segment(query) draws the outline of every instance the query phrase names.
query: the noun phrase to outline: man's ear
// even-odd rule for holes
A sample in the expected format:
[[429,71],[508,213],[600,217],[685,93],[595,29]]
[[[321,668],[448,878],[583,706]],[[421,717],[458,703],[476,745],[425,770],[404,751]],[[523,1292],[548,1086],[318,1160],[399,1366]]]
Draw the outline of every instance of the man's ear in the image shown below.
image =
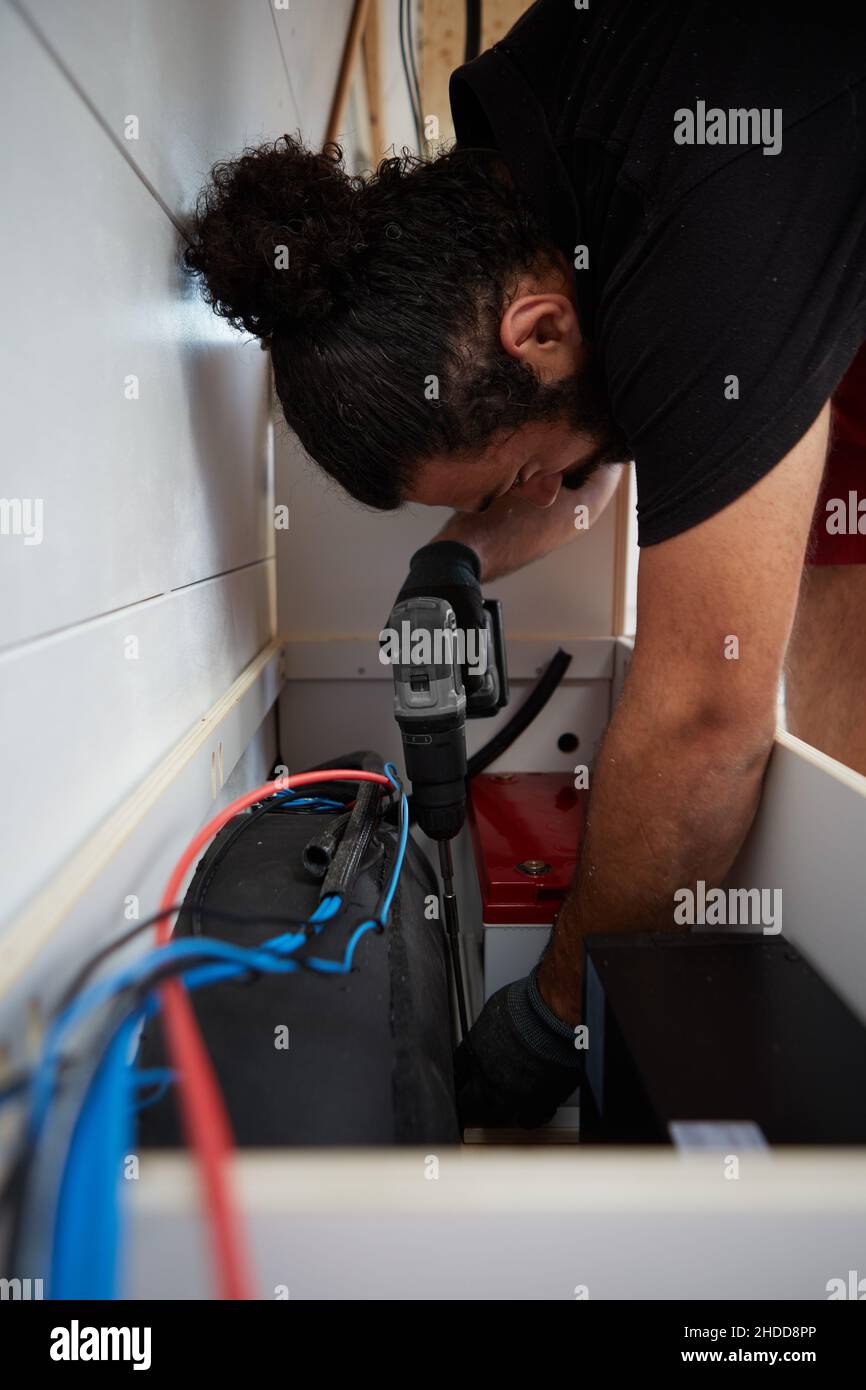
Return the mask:
[[539,293],[519,293],[506,308],[500,323],[500,340],[503,348],[511,356],[531,367],[544,380],[556,380],[570,374],[576,369],[583,354],[581,334],[574,305],[566,295],[547,291]]

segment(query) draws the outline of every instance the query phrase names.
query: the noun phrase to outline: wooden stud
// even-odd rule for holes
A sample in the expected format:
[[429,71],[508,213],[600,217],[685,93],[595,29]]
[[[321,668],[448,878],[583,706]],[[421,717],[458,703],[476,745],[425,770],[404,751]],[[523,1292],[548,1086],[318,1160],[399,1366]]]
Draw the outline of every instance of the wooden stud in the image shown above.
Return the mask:
[[371,150],[371,160],[375,166],[384,151],[385,137],[383,122],[380,19],[379,0],[370,0],[362,44],[362,61],[369,119]]
[[367,21],[371,0],[355,0],[354,6],[344,46],[342,58],[326,130],[325,142],[330,142],[337,138],[344,115],[356,61]]
[[422,117],[435,116],[439,123],[439,138],[429,143],[435,147],[438,143],[449,143],[455,139],[448,96],[448,86],[451,72],[463,62],[465,39],[465,11],[463,0],[423,0],[419,40],[419,76],[422,100]]
[[[423,115],[435,115],[439,122],[439,135],[437,143],[450,143],[454,138],[448,95],[450,74],[464,62],[466,29],[464,0],[423,0],[419,44],[420,75]],[[484,0],[482,7],[482,51],[501,39],[529,6],[528,0]]]

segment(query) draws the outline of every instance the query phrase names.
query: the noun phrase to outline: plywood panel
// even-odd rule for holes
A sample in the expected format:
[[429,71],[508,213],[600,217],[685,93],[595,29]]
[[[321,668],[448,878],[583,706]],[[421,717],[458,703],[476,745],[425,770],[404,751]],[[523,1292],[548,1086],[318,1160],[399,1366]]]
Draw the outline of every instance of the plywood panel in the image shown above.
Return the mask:
[[499,41],[530,6],[531,0],[482,0],[482,49],[489,47]]
[[[464,62],[466,35],[465,8],[464,0],[421,0],[421,32],[420,53],[421,83],[425,114],[434,112],[440,120],[440,141],[451,141],[454,137],[448,98],[448,85],[451,72]],[[490,47],[503,37],[529,5],[526,0],[483,0],[482,9],[481,52]]]
[[3,799],[0,803],[0,842],[4,847],[3,918],[13,914],[161,758],[212,705],[271,637],[273,561],[263,561],[32,643],[0,658],[0,726],[4,731]]
[[17,15],[6,9],[2,23],[3,46],[10,79],[0,87],[0,121],[6,134],[0,154],[0,173],[6,206],[16,214],[3,220],[0,253],[9,273],[3,301],[7,324],[2,347],[4,395],[2,495],[42,501],[43,543],[27,545],[23,536],[0,539],[0,586],[5,600],[0,629],[1,648],[260,559],[274,549],[269,507],[268,380],[264,353],[219,322],[191,291],[177,267],[178,239],[170,221]]
[[462,0],[423,0],[420,41],[420,81],[425,116],[435,114],[439,123],[439,141],[445,144],[455,139],[448,97],[448,86],[451,72],[463,62],[465,47],[465,7]]

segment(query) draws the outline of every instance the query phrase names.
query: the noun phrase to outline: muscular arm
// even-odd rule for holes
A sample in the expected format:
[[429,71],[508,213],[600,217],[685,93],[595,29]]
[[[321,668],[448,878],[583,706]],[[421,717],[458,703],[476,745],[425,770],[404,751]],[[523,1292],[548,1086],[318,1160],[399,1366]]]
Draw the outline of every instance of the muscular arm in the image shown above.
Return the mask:
[[586,531],[575,527],[575,506],[586,506],[588,510],[588,525],[594,524],[614,494],[623,469],[623,464],[601,466],[579,490],[562,489],[551,507],[542,510],[507,493],[482,513],[458,512],[452,516],[433,540],[458,540],[474,548],[481,562],[481,583],[488,583],[538,559]]
[[[692,530],[642,552],[640,561],[637,640],[626,686],[603,743],[594,774],[586,836],[575,884],[560,914],[538,977],[541,993],[558,1017],[571,1024],[579,1021],[583,936],[601,932],[673,929],[674,892],[702,880],[716,885],[729,869],[754,816],[774,732],[778,683],[795,612],[805,549],[826,450],[829,409],[826,405],[809,431],[773,471],[734,504]],[[730,659],[733,637],[739,645],[738,659]]]

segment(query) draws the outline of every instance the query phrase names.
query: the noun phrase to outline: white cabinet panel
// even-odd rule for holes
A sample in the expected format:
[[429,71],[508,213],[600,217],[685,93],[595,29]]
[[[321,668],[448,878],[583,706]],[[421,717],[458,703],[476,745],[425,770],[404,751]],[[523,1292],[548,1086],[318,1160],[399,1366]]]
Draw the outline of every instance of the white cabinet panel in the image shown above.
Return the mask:
[[[451,513],[446,509],[412,506],[397,512],[377,513],[353,502],[314,465],[305,459],[296,440],[283,425],[277,432],[275,459],[277,501],[290,507],[290,529],[277,533],[280,627],[289,637],[353,636],[371,638],[384,626],[414,550],[429,541]],[[487,595],[502,600],[507,637],[559,640],[608,635],[612,630],[615,508],[612,504],[594,526],[571,543],[518,573],[485,586]]]
[[[863,1157],[859,1150],[789,1151],[741,1163],[741,1181],[723,1181],[717,1156],[692,1155],[687,1163],[668,1149],[472,1146],[442,1152],[439,1181],[422,1182],[424,1149],[242,1152],[234,1170],[255,1256],[257,1296],[264,1298],[283,1285],[295,1300],[548,1300],[574,1303],[576,1284],[585,1285],[592,1300],[827,1300],[827,1280],[863,1268],[866,1204]],[[129,1298],[187,1299],[211,1297],[211,1276],[200,1235],[195,1170],[184,1155],[151,1154],[144,1158],[143,1180],[125,1184],[131,1215]],[[783,1321],[809,1324],[799,1313]]]
[[[357,749],[371,749],[394,762],[399,771],[404,769],[404,757],[399,730],[393,715],[393,684],[391,680],[340,680],[294,679],[290,676],[280,696],[282,752],[293,772]],[[592,766],[607,722],[610,696],[609,680],[564,681],[537,719],[492,766],[490,770],[570,772],[577,764]],[[468,721],[466,728],[467,753],[470,757],[492,738],[523,704],[533,683],[521,679],[513,683],[511,704],[493,718]],[[558,736],[566,731],[578,734],[579,750],[563,754],[557,747]],[[296,654],[290,647],[286,655],[289,669],[296,667]]]
[[0,917],[9,916],[46,881],[64,860],[223,693],[272,635],[273,560],[267,560],[38,641],[0,657],[0,727],[3,733],[3,796],[0,802],[0,841],[4,849],[3,889]]
[[26,535],[0,535],[0,648],[260,559],[271,551],[266,360],[255,342],[237,336],[200,303],[177,266],[178,240],[172,224],[16,13],[3,10],[2,39],[9,79],[0,88],[0,122],[4,131],[0,173],[6,207],[15,211],[0,231],[0,260],[5,268],[4,306],[8,328],[3,336],[4,434],[0,496],[42,503],[42,544],[28,544]]
[[615,506],[611,504],[590,530],[579,535],[576,540],[527,568],[488,586],[488,594],[502,601],[507,633],[512,637],[535,638],[550,637],[562,640],[611,634],[612,628],[613,604]]
[[862,1020],[866,1020],[866,779],[789,734],[779,732],[764,782],[761,803],[754,823],[727,880],[730,886],[782,892],[782,931]]
[[[61,0],[20,0],[25,9],[114,136],[160,196],[177,215],[187,210],[208,168],[218,158],[297,126],[298,120],[267,0]],[[339,44],[330,28],[326,36],[309,34],[309,40],[332,52]],[[128,140],[125,122],[130,115],[138,118],[138,139]],[[299,65],[310,58],[298,49],[293,58]]]

